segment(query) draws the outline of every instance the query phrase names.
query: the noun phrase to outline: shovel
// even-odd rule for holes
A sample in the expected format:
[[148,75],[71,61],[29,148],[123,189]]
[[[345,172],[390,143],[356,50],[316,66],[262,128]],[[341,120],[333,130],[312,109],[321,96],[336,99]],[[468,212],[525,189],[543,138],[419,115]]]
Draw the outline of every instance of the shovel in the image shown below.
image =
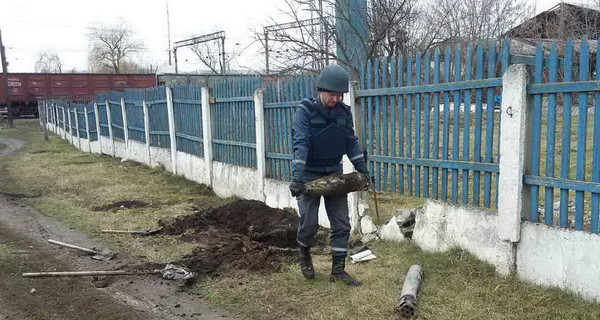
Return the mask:
[[159,233],[163,228],[162,226],[158,226],[160,227],[155,227],[150,229],[144,230],[117,230],[109,229],[101,230],[101,232],[106,233],[121,233],[130,234],[136,236],[147,236]]
[[104,276],[127,275],[144,275],[161,274],[163,279],[172,280],[187,280],[196,277],[196,274],[190,271],[185,267],[172,264],[167,264],[164,269],[156,269],[152,271],[133,271],[119,270],[97,271],[69,271],[47,272],[42,272],[22,273],[22,277],[30,278],[49,277],[67,277],[90,276]]
[[104,261],[108,261],[115,257],[116,254],[107,249],[100,250],[85,248],[70,244],[57,241],[56,240],[48,239],[48,242],[61,246],[81,251],[90,254],[92,259]]

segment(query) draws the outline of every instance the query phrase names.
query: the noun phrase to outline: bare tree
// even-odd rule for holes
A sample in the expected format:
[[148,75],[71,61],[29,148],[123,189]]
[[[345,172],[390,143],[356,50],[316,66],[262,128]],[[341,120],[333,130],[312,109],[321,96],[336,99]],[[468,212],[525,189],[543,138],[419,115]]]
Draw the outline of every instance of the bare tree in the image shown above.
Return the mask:
[[132,61],[129,61],[133,53],[141,51],[144,47],[143,43],[135,38],[132,28],[120,18],[115,24],[110,26],[98,25],[89,27],[89,39],[90,43],[89,56],[89,62],[93,70],[118,73],[124,72],[123,68],[128,62],[131,66]]
[[[484,40],[497,39],[503,35],[506,31],[530,17],[534,12],[534,7],[530,4],[528,0],[469,0],[465,1],[455,0],[432,0],[428,8],[427,13],[426,20],[439,27],[439,32],[437,36],[433,41],[438,43],[460,41],[479,41]],[[446,16],[446,19],[438,20],[439,16]]]
[[[366,8],[352,8],[344,7],[339,0],[286,0],[287,7],[284,11],[291,20],[297,23],[299,27],[288,30],[282,30],[269,35],[269,52],[273,52],[273,67],[281,73],[289,73],[299,71],[317,72],[329,60],[335,60],[344,65],[354,67],[353,54],[360,49],[366,58],[378,56],[391,56],[415,50],[428,42],[415,38],[417,34],[421,36],[432,34],[436,34],[432,24],[423,23],[424,10],[417,0],[371,0]],[[256,32],[257,38],[264,42],[263,32]],[[346,41],[348,34],[352,34],[354,42]],[[316,19],[317,23],[305,23]],[[344,22],[346,27],[339,28]],[[353,12],[352,10],[363,10],[360,12]],[[312,19],[307,20],[309,14]]]
[[[365,59],[384,56],[389,57],[402,54],[411,54],[424,51],[437,45],[453,41],[474,41],[498,38],[510,28],[532,15],[533,7],[525,0],[431,0],[427,1],[407,0],[375,0],[365,1],[368,5],[358,16],[366,16],[357,22],[357,15],[341,5],[343,0],[286,0],[287,8],[283,10],[292,21],[297,23],[297,27],[279,31],[268,38],[269,53],[273,58],[270,65],[281,73],[291,73],[301,71],[318,71],[327,60],[335,60],[339,63],[353,67],[352,56],[357,50],[363,50]],[[255,32],[257,38],[265,45],[263,32]],[[353,33],[355,42],[344,41],[349,33]],[[319,24],[307,23],[311,17],[318,20]],[[349,27],[339,28],[344,23]]]
[[35,64],[35,73],[62,73],[62,64],[58,54],[48,51],[44,51],[39,53],[38,52],[38,57]]

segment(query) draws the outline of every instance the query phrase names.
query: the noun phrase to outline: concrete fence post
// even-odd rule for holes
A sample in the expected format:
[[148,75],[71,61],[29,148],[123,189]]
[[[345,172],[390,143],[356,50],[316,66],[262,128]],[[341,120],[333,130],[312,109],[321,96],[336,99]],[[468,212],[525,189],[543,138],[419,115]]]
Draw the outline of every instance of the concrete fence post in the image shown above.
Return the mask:
[[147,154],[147,163],[150,167],[151,165],[151,159],[150,138],[150,127],[149,112],[148,107],[145,100],[142,101],[142,102],[144,121],[144,129],[145,139]]
[[[368,206],[368,192],[359,191],[348,194],[349,213],[352,226],[360,228],[359,221],[360,214],[359,209],[364,206],[359,206],[359,203],[363,203],[366,206]],[[354,86],[354,82],[349,83],[349,91],[346,95],[345,93],[343,102],[350,107],[353,118],[353,125],[355,129],[355,134],[359,137],[360,131],[360,120],[359,122],[360,113],[355,102]],[[353,165],[347,156],[343,156],[343,173],[349,173],[354,171]]]
[[173,174],[177,174],[177,147],[176,130],[174,116],[174,109],[172,93],[172,89],[169,87],[165,87],[166,91],[166,96],[168,117],[169,131],[170,140],[171,156],[172,170]]
[[102,154],[102,150],[101,133],[100,123],[99,116],[99,111],[98,104],[96,103],[94,103],[94,111],[95,119],[96,131],[97,139],[99,150],[99,154]]
[[108,100],[105,101],[105,102],[107,117],[108,129],[109,133],[109,137],[111,144],[111,154],[114,158],[115,156],[115,144],[112,126],[112,118],[110,108],[110,104]]
[[88,112],[88,108],[86,104],[84,107],[84,116],[86,128],[86,135],[88,143],[88,152],[92,153],[91,141],[90,132],[89,117]]
[[128,125],[126,109],[125,100],[123,97],[120,100],[122,116],[123,129],[124,133],[125,147],[125,153],[127,158],[130,158],[129,153],[129,138]]
[[208,178],[207,184],[212,187],[212,173],[213,175],[212,162],[213,157],[212,154],[212,131],[211,124],[210,101],[210,93],[208,87],[201,87],[201,101],[202,115],[203,137],[203,149],[205,162]]
[[263,92],[260,88],[254,92],[253,98],[254,102],[255,119],[256,149],[257,169],[261,179],[260,186],[261,190],[259,192],[263,195],[263,199],[261,201],[265,202],[266,198],[264,191],[265,187],[266,171],[266,159],[265,138],[264,123],[265,125],[263,102]]
[[67,120],[65,112],[65,108],[63,105],[61,108],[62,113],[63,125],[63,131],[62,135],[65,140],[67,139],[66,134],[66,126]]
[[69,135],[68,140],[71,144],[74,144],[73,140],[72,127],[71,111],[70,104],[68,104],[67,109],[68,128]]
[[79,118],[79,113],[77,105],[74,109],[74,114],[75,120],[74,118],[75,123],[75,127],[77,139],[77,146],[80,151],[81,149],[81,139],[80,135]]
[[[513,250],[516,250],[516,243],[520,241],[520,235],[522,219],[529,197],[523,183],[523,177],[526,167],[526,159],[529,147],[528,126],[532,111],[528,108],[526,88],[528,81],[528,73],[525,64],[517,64],[509,66],[502,79],[503,85],[501,109],[501,131],[499,171],[500,169],[498,196],[498,232],[500,240],[513,243]],[[508,272],[515,272],[516,264],[516,251],[515,251]]]

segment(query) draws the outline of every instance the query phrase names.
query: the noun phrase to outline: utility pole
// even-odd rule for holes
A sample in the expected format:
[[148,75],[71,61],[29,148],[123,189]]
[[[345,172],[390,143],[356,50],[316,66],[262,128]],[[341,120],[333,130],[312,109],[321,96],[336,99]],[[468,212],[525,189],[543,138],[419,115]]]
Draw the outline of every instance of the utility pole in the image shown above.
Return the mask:
[[171,43],[170,26],[170,22],[169,11],[168,0],[165,0],[166,4],[167,25],[168,37],[168,48],[169,62],[169,66],[173,65],[172,64],[171,55]]
[[266,74],[269,74],[270,71],[269,66],[269,58],[268,33],[291,29],[295,29],[312,26],[319,25],[321,19],[316,18],[310,19],[297,21],[286,23],[272,25],[264,27],[265,43],[265,49],[266,55],[265,59],[266,65]]
[[1,59],[3,74],[2,72],[3,85],[3,89],[5,101],[7,108],[7,117],[11,128],[14,126],[13,123],[12,107],[9,100],[8,82],[7,69],[8,63],[7,65],[6,59],[5,48],[2,41],[1,30],[0,31],[0,59]]

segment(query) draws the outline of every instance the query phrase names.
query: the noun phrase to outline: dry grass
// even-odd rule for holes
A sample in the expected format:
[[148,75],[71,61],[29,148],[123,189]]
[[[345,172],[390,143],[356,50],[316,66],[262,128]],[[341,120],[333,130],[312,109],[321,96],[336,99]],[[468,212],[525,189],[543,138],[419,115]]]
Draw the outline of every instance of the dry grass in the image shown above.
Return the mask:
[[[200,282],[194,289],[214,304],[223,306],[239,314],[243,319],[395,319],[394,309],[407,268],[414,263],[422,263],[425,276],[419,297],[418,318],[423,319],[600,319],[600,306],[555,289],[546,289],[508,278],[497,277],[492,267],[459,250],[436,254],[426,253],[409,243],[380,242],[371,245],[379,260],[357,265],[349,265],[348,271],[364,282],[363,287],[353,288],[329,282],[330,258],[326,255],[316,255],[315,262],[318,275],[315,281],[306,281],[300,275],[296,265],[285,266],[282,272],[266,274],[246,273],[230,274]],[[155,225],[158,218],[174,216],[189,213],[192,205],[215,206],[231,200],[217,198],[202,186],[162,171],[104,156],[84,154],[56,136],[46,143],[38,129],[30,124],[0,131],[1,137],[15,137],[28,141],[28,145],[17,153],[0,161],[0,191],[39,194],[40,197],[22,200],[46,214],[84,231],[98,236],[110,247],[136,256],[143,261],[170,261],[191,250],[191,245],[179,243],[174,237],[132,238],[128,236],[95,234],[101,228],[146,228]],[[421,205],[423,200],[379,193],[382,219],[399,207],[413,208]],[[115,211],[92,211],[91,207],[109,204],[121,200],[138,200],[153,204],[149,207]]]

